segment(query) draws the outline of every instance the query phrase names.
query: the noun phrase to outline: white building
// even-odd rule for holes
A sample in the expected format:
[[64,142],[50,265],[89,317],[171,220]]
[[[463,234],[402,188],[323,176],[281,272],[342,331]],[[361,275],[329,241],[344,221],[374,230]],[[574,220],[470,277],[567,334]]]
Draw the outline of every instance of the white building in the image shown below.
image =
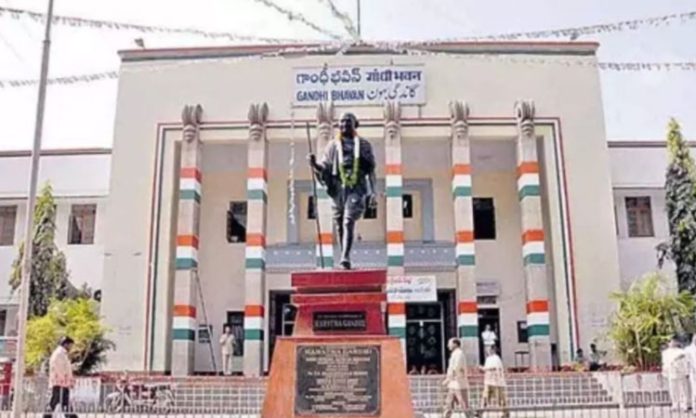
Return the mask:
[[[94,292],[101,289],[104,259],[104,227],[106,204],[109,187],[110,163],[110,149],[80,149],[76,150],[43,151],[40,162],[39,188],[50,181],[56,201],[56,242],[58,247],[65,254],[71,282],[77,286],[88,285]],[[0,336],[12,336],[16,329],[17,295],[12,293],[8,283],[12,264],[17,256],[19,245],[23,241],[30,166],[30,152],[5,151],[0,153]]]

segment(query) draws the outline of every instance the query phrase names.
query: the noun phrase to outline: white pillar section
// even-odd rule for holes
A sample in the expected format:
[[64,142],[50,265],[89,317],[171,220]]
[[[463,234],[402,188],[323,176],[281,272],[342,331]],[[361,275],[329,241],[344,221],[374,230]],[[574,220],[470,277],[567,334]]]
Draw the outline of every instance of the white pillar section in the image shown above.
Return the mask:
[[[333,225],[331,208],[332,202],[326,191],[326,187],[316,180],[317,201],[316,205],[319,224],[321,231],[316,240],[316,264],[318,268],[322,266],[327,269],[332,269],[334,265]],[[332,139],[334,116],[334,108],[332,103],[320,103],[317,108],[317,133],[316,154],[320,159],[323,154],[326,147]]]
[[468,128],[469,109],[467,103],[460,101],[452,101],[450,107],[452,142],[452,189],[454,213],[457,275],[457,293],[458,335],[462,342],[464,351],[470,364],[479,364],[479,336],[475,268],[475,253],[472,194],[472,174],[470,158],[471,152],[471,146]]
[[518,101],[515,106],[518,129],[517,152],[518,195],[522,218],[522,253],[527,293],[527,328],[532,368],[536,370],[545,370],[551,368],[550,332],[547,270],[544,242],[545,238],[544,233],[540,191],[539,164],[537,154],[537,140],[534,127],[534,119],[535,109],[532,101]]

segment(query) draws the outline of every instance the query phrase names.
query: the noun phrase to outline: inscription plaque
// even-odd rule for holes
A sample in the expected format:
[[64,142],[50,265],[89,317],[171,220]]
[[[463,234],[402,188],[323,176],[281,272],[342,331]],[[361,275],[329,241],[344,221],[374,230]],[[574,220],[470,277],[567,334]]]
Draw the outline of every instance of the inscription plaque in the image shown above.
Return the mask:
[[295,414],[301,416],[351,416],[380,415],[380,345],[330,345],[326,346],[308,345],[298,345],[296,353],[296,379]]
[[366,315],[364,311],[358,311],[356,312],[315,312],[313,316],[313,327],[314,331],[327,332],[348,332],[363,331],[367,330]]

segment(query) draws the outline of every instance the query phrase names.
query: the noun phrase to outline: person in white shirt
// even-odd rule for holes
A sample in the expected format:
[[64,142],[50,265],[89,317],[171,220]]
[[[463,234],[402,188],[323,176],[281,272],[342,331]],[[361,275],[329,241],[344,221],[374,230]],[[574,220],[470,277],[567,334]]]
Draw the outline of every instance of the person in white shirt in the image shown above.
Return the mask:
[[692,341],[690,345],[684,350],[685,352],[688,363],[688,367],[689,379],[691,394],[691,403],[692,411],[696,412],[696,333],[692,337]]
[[234,349],[236,342],[235,337],[229,325],[225,325],[223,333],[221,336],[220,341],[222,356],[223,374],[227,376],[232,375],[232,360],[234,353]]
[[50,418],[58,405],[60,404],[62,412],[66,418],[77,418],[78,415],[67,413],[71,409],[70,402],[70,391],[74,384],[72,365],[70,361],[69,354],[74,342],[70,337],[63,337],[60,341],[58,346],[53,352],[49,361],[49,386],[51,389],[51,395],[48,413],[44,414],[44,418]]
[[[506,385],[503,362],[497,352],[497,346],[491,346],[488,350],[484,366],[480,368],[484,373],[484,387],[481,404],[484,409],[490,405],[494,400],[498,407],[503,408],[503,417],[506,418],[510,415],[507,409],[507,400],[505,390]],[[477,415],[481,417],[481,412]]]
[[497,341],[497,336],[495,332],[491,328],[490,324],[487,324],[484,330],[481,335],[483,343],[484,349],[484,353],[487,353],[488,348],[496,345]]
[[679,343],[675,337],[670,342],[667,348],[661,353],[662,361],[662,374],[668,379],[669,391],[673,410],[687,410],[687,391],[688,371],[689,365],[684,350],[680,348]]
[[444,379],[443,384],[447,389],[447,393],[445,401],[443,418],[450,418],[452,415],[457,404],[463,409],[467,418],[470,416],[468,404],[468,390],[469,388],[465,355],[461,349],[461,342],[456,338],[451,338],[448,342],[448,348],[451,352],[449,363],[445,380]]

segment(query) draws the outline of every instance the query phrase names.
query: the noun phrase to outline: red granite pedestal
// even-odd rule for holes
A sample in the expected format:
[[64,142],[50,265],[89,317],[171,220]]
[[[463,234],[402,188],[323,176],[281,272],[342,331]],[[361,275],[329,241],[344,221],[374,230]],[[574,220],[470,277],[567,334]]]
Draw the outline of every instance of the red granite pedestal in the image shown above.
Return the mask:
[[414,414],[400,340],[386,335],[383,311],[386,300],[384,289],[386,282],[386,270],[356,270],[352,271],[321,271],[292,274],[292,285],[296,291],[291,300],[298,309],[293,336],[279,338],[276,342],[268,386],[262,413],[262,418],[317,418],[321,417],[344,418],[413,418]]

